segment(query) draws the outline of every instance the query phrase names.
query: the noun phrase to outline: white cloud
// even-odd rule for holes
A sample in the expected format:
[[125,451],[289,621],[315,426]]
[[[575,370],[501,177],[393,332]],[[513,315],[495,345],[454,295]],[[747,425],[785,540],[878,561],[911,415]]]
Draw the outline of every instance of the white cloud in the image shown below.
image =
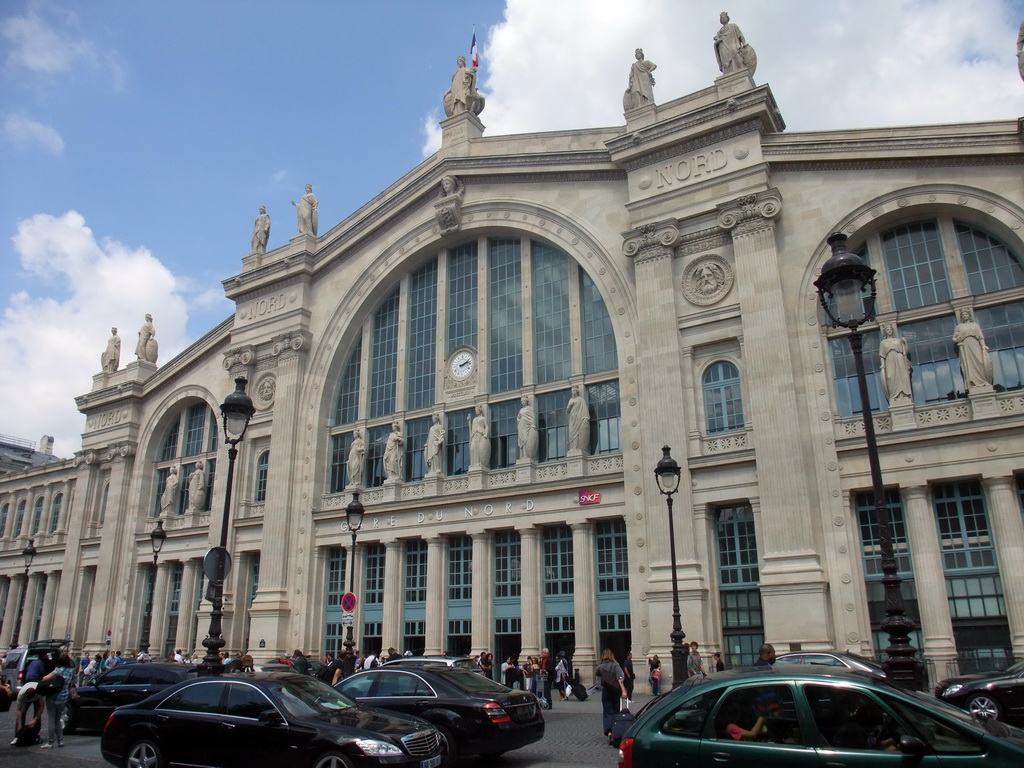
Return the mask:
[[[976,0],[967,8],[961,0],[861,0],[857,2],[809,3],[804,0],[734,0],[724,5],[758,55],[755,83],[769,84],[790,131],[1005,119],[1024,114],[1024,90],[1017,71],[1015,43],[1023,4],[1006,0]],[[711,86],[719,73],[712,46],[720,8],[697,0],[633,0],[626,6],[619,0],[508,0],[504,21],[481,34],[480,88],[488,103],[481,116],[489,136],[523,132],[623,125],[622,100],[635,47],[643,47],[646,58],[657,63],[655,97],[659,105]],[[425,146],[437,149],[430,136],[432,116],[425,117]]]
[[59,132],[51,126],[37,122],[24,113],[20,112],[8,117],[4,122],[4,132],[13,142],[17,146],[22,148],[35,144],[40,145],[52,154],[57,155],[62,153],[64,148],[64,142]]
[[[95,63],[96,57],[93,46],[89,41],[76,39],[59,31],[40,16],[33,7],[23,16],[12,16],[0,21],[0,34],[9,41],[8,62],[13,66],[44,74],[55,74],[70,71],[75,64],[82,61]],[[65,17],[65,21],[73,20],[73,16]]]
[[44,433],[56,436],[55,454],[66,457],[80,448],[84,418],[75,408],[74,397],[92,389],[92,376],[100,371],[100,357],[112,326],[118,327],[122,342],[121,368],[133,361],[136,333],[146,313],[152,313],[160,345],[159,364],[164,363],[188,344],[186,333],[187,307],[181,292],[181,282],[145,248],[134,249],[108,238],[99,244],[79,213],[72,211],[58,217],[41,213],[20,222],[13,240],[23,270],[37,282],[39,297],[26,289],[9,297],[0,320],[0,369],[8,373],[0,378],[0,402],[18,403],[17,409],[6,409],[2,432],[34,440]]

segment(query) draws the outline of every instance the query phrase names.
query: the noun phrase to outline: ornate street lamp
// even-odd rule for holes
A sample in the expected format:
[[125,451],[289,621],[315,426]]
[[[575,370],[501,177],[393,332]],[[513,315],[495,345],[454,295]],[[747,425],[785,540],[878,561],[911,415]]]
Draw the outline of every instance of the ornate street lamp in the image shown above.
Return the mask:
[[821,274],[814,284],[821,304],[834,327],[843,327],[851,331],[848,337],[855,361],[874,498],[874,519],[878,530],[885,599],[885,617],[879,628],[890,636],[883,665],[889,677],[909,687],[920,689],[922,680],[922,664],[915,658],[916,650],[910,643],[909,634],[916,626],[906,613],[893,545],[890,517],[885,499],[873,418],[871,414],[867,381],[862,352],[863,340],[860,328],[874,318],[876,290],[874,279],[876,272],[857,255],[846,250],[847,237],[841,233],[834,233],[827,238],[833,253],[822,267]]
[[23,549],[22,553],[25,563],[25,584],[21,594],[20,603],[15,626],[13,631],[11,643],[12,648],[17,646],[19,642],[22,621],[29,584],[29,571],[33,560],[37,552],[34,546],[34,539],[30,539],[29,544]]
[[158,556],[166,539],[167,535],[163,528],[162,521],[158,519],[156,526],[150,534],[150,540],[153,554],[152,581],[148,594],[141,639],[139,643],[139,654],[148,654],[150,643],[150,634],[157,576]]
[[[359,491],[354,491],[352,501],[346,506],[346,521],[351,534],[351,547],[348,555],[350,562],[350,570],[349,591],[354,592],[355,584],[355,557],[356,535],[361,527],[364,515],[364,508],[359,499]],[[343,671],[346,676],[354,673],[356,656],[354,649],[355,643],[353,636],[353,626],[355,617],[354,612],[350,615],[353,621],[346,627],[346,638],[344,642],[345,652],[345,659],[343,665]]]
[[680,687],[686,678],[687,658],[689,647],[682,642],[685,637],[681,624],[679,602],[673,507],[673,496],[678,490],[681,474],[681,470],[678,464],[670,455],[670,447],[666,445],[663,449],[663,456],[654,469],[659,490],[666,498],[668,513],[672,585],[673,613],[673,628],[671,633],[672,689]]
[[197,669],[200,675],[221,674],[224,667],[220,652],[225,643],[222,632],[224,581],[228,570],[230,557],[227,551],[227,543],[233,482],[234,467],[238,452],[237,446],[242,440],[255,410],[251,399],[245,392],[247,379],[240,377],[235,379],[236,389],[226,397],[220,408],[222,417],[225,440],[229,447],[228,454],[229,459],[225,491],[225,499],[219,545],[208,553],[204,569],[211,581],[209,593],[212,604],[211,620],[208,636],[202,641],[208,652]]

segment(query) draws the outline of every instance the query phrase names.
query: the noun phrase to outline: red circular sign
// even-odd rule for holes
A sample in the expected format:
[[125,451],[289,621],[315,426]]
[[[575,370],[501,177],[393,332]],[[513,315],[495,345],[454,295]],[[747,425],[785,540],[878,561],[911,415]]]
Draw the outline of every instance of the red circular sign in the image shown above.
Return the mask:
[[344,612],[351,612],[355,609],[357,602],[356,596],[353,593],[349,592],[344,594],[341,600],[341,606]]

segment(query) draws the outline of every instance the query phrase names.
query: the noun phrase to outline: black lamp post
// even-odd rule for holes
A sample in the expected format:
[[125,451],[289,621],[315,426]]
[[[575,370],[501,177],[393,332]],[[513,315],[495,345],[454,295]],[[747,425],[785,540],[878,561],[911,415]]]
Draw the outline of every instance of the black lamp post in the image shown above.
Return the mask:
[[25,563],[25,584],[21,595],[19,608],[11,642],[11,648],[16,647],[19,643],[22,620],[25,606],[29,583],[29,571],[33,560],[37,552],[34,546],[34,539],[30,539],[29,544],[23,549],[22,553]]
[[[359,491],[354,491],[352,501],[346,506],[346,521],[351,534],[351,548],[349,552],[350,572],[349,591],[354,592],[355,584],[355,557],[356,535],[361,527],[364,515],[364,508],[359,499]],[[354,612],[350,615],[353,621],[346,627],[346,638],[344,642],[345,652],[345,659],[343,665],[343,671],[346,676],[354,673],[356,655],[354,650],[355,644],[353,636],[353,626],[355,617]]]
[[235,379],[236,389],[226,397],[220,408],[222,417],[225,440],[229,447],[228,454],[229,459],[225,491],[225,499],[219,545],[208,554],[208,559],[212,556],[212,573],[207,574],[211,581],[209,594],[213,606],[208,636],[202,641],[208,652],[197,669],[200,675],[222,674],[224,667],[220,652],[225,643],[222,632],[224,582],[228,568],[227,536],[229,527],[234,468],[238,452],[237,445],[242,441],[250,420],[256,410],[251,399],[245,392],[247,379],[240,377]]
[[157,575],[158,556],[166,539],[167,535],[162,526],[162,520],[158,520],[156,526],[150,534],[153,557],[152,576],[152,583],[148,594],[141,638],[139,644],[139,654],[148,654],[150,643],[150,635]]
[[876,272],[857,255],[846,250],[847,237],[841,233],[834,233],[827,239],[833,253],[823,266],[819,278],[814,282],[820,301],[833,326],[850,329],[849,340],[855,361],[874,498],[874,519],[878,529],[885,600],[885,617],[879,628],[889,635],[889,645],[885,650],[887,657],[883,664],[888,676],[909,687],[921,688],[922,665],[915,657],[916,649],[910,644],[909,635],[915,626],[906,613],[893,545],[890,519],[884,493],[874,423],[871,413],[867,382],[862,352],[862,325],[874,319],[876,290],[874,279]]
[[679,602],[673,507],[673,496],[678,490],[681,474],[681,470],[678,464],[670,455],[670,447],[666,445],[663,449],[663,458],[656,464],[655,473],[659,490],[666,498],[668,513],[672,583],[673,615],[673,628],[671,633],[672,687],[674,689],[680,686],[686,678],[687,658],[689,647],[682,642],[685,637],[681,624]]

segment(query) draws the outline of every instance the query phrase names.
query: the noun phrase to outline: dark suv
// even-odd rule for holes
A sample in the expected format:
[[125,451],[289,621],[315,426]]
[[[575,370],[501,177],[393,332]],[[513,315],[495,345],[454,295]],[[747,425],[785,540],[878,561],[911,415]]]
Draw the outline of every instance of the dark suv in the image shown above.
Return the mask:
[[137,663],[118,665],[92,677],[86,684],[77,688],[77,697],[68,698],[64,732],[73,733],[79,729],[89,729],[102,730],[110,714],[116,707],[141,701],[154,693],[169,687],[197,674],[197,667],[173,663]]
[[2,679],[11,686],[15,696],[25,681],[25,674],[30,663],[44,653],[47,653],[52,662],[60,652],[67,649],[69,641],[61,639],[49,639],[36,641],[11,649],[3,659],[2,670]]

